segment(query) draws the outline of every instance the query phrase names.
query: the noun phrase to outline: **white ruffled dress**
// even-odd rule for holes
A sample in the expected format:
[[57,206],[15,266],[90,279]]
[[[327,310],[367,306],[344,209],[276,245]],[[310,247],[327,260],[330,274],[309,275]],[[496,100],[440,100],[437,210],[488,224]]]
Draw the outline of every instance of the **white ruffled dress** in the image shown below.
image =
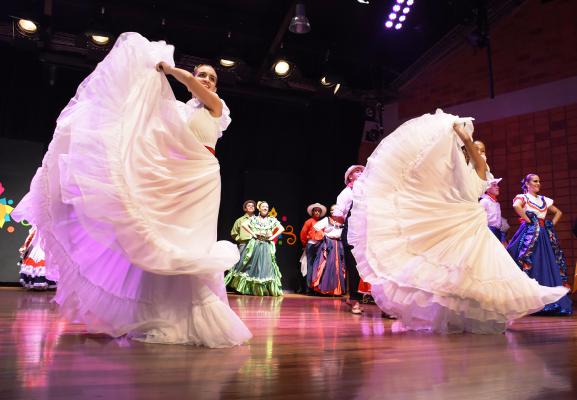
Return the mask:
[[427,329],[444,333],[462,332],[487,333],[502,332],[509,321],[539,310],[566,294],[568,289],[561,287],[542,287],[520,270],[502,245],[487,228],[485,211],[477,201],[487,185],[466,162],[458,138],[452,127],[458,117],[439,111],[435,115],[428,114],[406,122],[382,141],[369,158],[363,175],[355,182],[352,214],[349,219],[349,241],[354,247],[353,251],[361,277],[372,285],[372,296],[383,311],[398,317],[406,329]]
[[154,69],[161,59],[173,65],[173,47],[161,42],[151,42],[136,33],[123,33],[107,56],[79,87],[76,94],[59,116],[53,139],[28,193],[13,214],[25,218],[38,226],[49,268],[58,268],[60,279],[55,299],[64,315],[73,321],[85,323],[89,332],[103,332],[115,337],[125,334],[145,342],[190,344],[211,347],[228,347],[244,343],[252,334],[228,305],[222,273],[239,259],[237,247],[229,242],[217,241],[217,222],[220,199],[220,174],[218,161],[205,146],[213,147],[226,124],[227,115],[221,120],[212,117],[206,109],[177,101],[165,76]]

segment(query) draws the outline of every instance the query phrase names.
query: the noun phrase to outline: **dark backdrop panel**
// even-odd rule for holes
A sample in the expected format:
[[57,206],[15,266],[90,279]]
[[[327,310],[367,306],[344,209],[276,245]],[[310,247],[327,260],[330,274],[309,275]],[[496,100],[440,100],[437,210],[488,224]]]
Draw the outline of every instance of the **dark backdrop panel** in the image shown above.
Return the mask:
[[5,139],[0,138],[0,182],[4,188],[4,192],[0,194],[0,217],[4,222],[0,230],[0,282],[18,282],[18,269],[16,264],[19,257],[18,249],[26,238],[29,228],[20,224],[15,223],[5,211],[4,204],[14,208],[24,195],[28,192],[31,179],[41,163],[43,150],[43,144]]
[[[222,186],[222,198],[219,219],[219,239],[230,239],[230,229],[233,223],[242,213],[242,203],[249,198],[256,200],[267,199],[273,207],[281,204],[296,235],[309,215],[305,214],[307,205],[316,202],[331,206],[344,186],[343,175],[348,166],[356,162],[363,121],[362,109],[355,104],[331,99],[314,99],[304,104],[296,102],[269,101],[249,96],[241,97],[223,95],[231,110],[232,123],[217,146],[217,156],[221,164]],[[292,291],[294,287],[301,249],[298,241],[287,251],[281,250],[279,256],[284,258],[280,264],[284,288]]]

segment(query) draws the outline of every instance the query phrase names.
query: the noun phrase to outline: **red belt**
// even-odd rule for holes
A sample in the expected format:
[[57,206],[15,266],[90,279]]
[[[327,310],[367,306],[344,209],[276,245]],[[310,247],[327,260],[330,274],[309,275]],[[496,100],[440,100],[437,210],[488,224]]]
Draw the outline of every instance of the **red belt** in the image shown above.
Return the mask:
[[207,150],[209,150],[214,156],[215,154],[215,149],[211,147],[207,146],[205,146]]
[[[542,227],[544,227],[544,224],[545,220],[541,218],[538,218],[539,225]],[[519,223],[525,223],[523,222],[527,223],[523,218],[519,218]]]

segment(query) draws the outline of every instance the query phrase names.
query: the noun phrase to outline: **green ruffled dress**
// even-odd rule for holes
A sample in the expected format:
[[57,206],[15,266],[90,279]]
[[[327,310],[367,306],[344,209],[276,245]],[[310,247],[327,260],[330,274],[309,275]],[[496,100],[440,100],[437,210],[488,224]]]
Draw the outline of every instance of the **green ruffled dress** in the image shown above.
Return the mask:
[[260,296],[282,296],[281,274],[277,264],[275,254],[276,252],[275,243],[260,238],[268,237],[272,235],[276,229],[281,227],[280,221],[273,217],[269,217],[251,216],[248,223],[251,230],[259,237],[258,239],[251,238],[241,253],[239,262],[231,269],[230,269],[225,277],[225,284],[229,287],[235,289],[238,293]]

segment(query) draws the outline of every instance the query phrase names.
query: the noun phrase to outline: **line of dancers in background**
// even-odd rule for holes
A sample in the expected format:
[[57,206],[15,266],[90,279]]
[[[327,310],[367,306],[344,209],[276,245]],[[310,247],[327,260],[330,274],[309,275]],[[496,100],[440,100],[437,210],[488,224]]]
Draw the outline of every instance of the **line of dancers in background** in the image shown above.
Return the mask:
[[[310,218],[305,221],[300,232],[300,241],[303,249],[300,261],[300,272],[295,292],[303,294],[337,296],[348,295],[352,313],[360,315],[363,311],[359,301],[370,302],[371,285],[360,278],[346,236],[347,220],[352,204],[354,181],[363,174],[364,166],[354,164],[345,173],[346,186],[337,198],[337,204],[331,205],[328,216],[326,206],[319,203],[310,204],[306,210]],[[522,181],[523,193],[514,197],[513,206],[520,219],[521,225],[511,240],[507,241],[508,222],[502,215],[499,200],[501,178],[488,178],[486,189],[478,201],[485,210],[488,228],[504,246],[521,269],[530,277],[545,286],[568,286],[567,265],[554,228],[562,214],[550,198],[540,195],[540,180],[536,174],[528,174]],[[253,200],[247,200],[243,205],[244,215],[235,222],[231,231],[232,238],[238,244],[241,255],[239,262],[228,272],[225,281],[228,287],[242,294],[280,296],[282,292],[279,267],[276,262],[274,240],[282,231],[282,227],[276,219],[267,215],[269,205],[265,202],[259,205]],[[567,295],[557,302],[546,305],[539,313],[550,315],[570,315],[572,311],[571,301]],[[485,144],[476,140],[475,145],[482,156],[485,152]],[[553,215],[552,221],[544,219],[548,213]],[[256,245],[260,250],[254,251]]]

